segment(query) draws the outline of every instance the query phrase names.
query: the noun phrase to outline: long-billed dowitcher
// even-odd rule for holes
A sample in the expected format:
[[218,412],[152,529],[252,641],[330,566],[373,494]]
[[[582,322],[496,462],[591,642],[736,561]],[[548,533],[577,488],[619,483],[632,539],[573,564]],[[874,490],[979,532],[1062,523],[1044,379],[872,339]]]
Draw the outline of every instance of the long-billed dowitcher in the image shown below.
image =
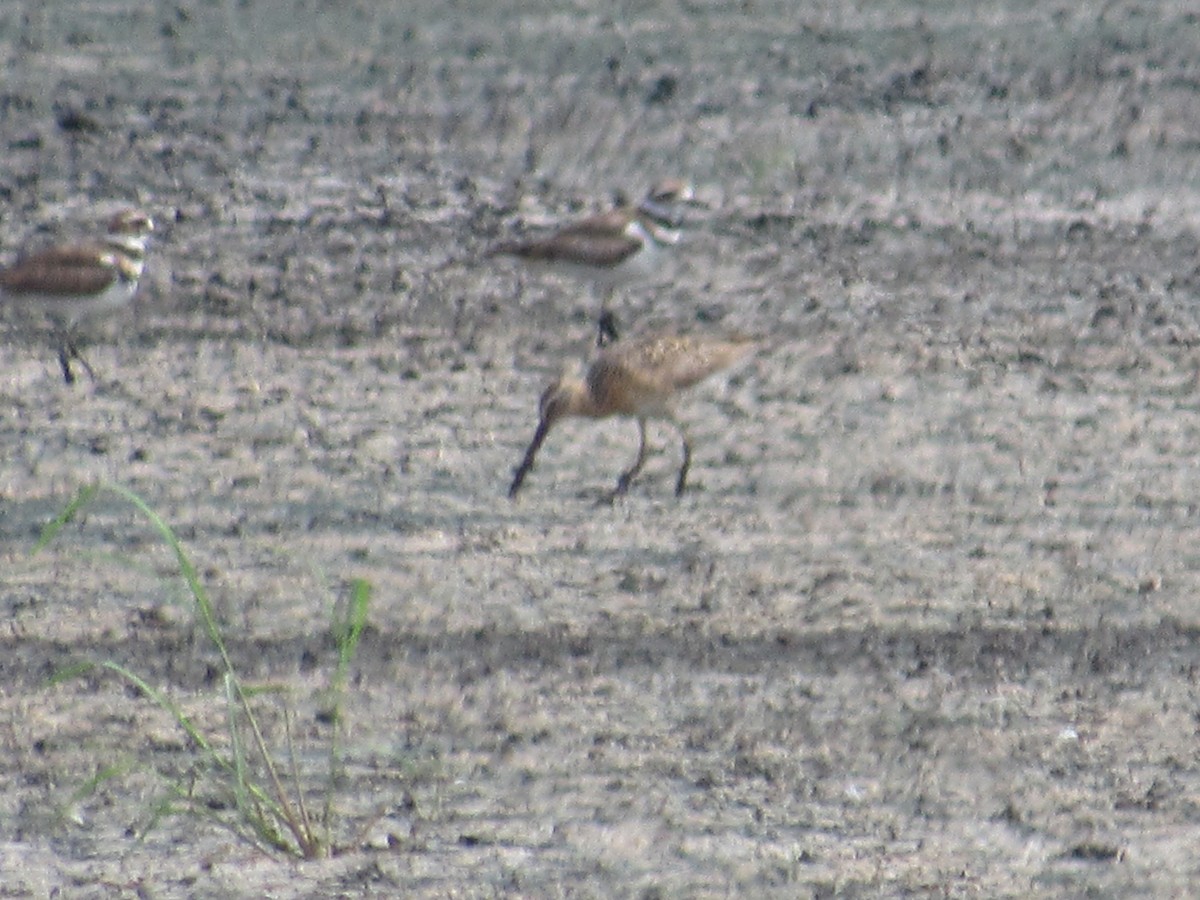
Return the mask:
[[618,343],[602,351],[588,368],[585,378],[563,374],[541,396],[539,425],[509,488],[510,499],[518,494],[550,430],[560,420],[571,416],[593,418],[624,416],[635,418],[639,428],[639,448],[632,466],[621,475],[611,497],[623,495],[642,468],[647,454],[646,426],[648,421],[655,418],[672,424],[682,440],[682,462],[674,488],[677,496],[684,491],[692,456],[692,445],[687,431],[670,408],[674,397],[681,391],[747,357],[756,346],[756,340],[741,336],[719,337],[666,334]]

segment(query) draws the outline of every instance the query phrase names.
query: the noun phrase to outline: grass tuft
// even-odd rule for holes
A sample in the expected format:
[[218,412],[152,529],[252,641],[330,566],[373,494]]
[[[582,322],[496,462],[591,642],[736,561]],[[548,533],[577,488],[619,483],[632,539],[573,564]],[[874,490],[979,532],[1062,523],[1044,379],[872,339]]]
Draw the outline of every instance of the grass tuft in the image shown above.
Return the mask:
[[[364,579],[353,581],[347,602],[335,605],[331,629],[338,655],[329,681],[327,714],[331,729],[319,817],[310,814],[292,726],[292,713],[284,706],[283,727],[287,760],[278,760],[268,744],[254,700],[269,691],[247,686],[237,673],[207,592],[194,566],[173,529],[136,493],[119,484],[97,483],[81,488],[57,517],[45,526],[33,552],[43,551],[79,513],[106,491],[128,502],[150,523],[170,549],[203,631],[219,656],[225,723],[223,740],[206,734],[168,693],[153,686],[126,665],[110,660],[80,662],[54,675],[52,685],[98,670],[115,674],[171,716],[187,738],[195,758],[184,781],[158,772],[168,789],[153,810],[147,831],[168,815],[187,813],[220,826],[267,854],[281,854],[307,859],[324,858],[333,852],[334,795],[343,769],[343,711],[350,669],[367,620],[371,589]],[[105,768],[72,796],[73,803],[131,768],[125,765],[119,769]]]

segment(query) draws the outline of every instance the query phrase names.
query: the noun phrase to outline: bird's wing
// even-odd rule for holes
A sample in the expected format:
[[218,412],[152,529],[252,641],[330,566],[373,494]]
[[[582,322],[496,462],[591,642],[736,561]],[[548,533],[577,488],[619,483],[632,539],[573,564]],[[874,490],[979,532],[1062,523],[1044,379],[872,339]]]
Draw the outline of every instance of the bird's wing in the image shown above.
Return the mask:
[[553,238],[536,245],[527,257],[543,261],[569,261],[604,268],[615,267],[640,250],[643,244],[640,239],[622,234],[592,235],[570,232],[557,235]]
[[614,345],[611,351],[606,351],[600,359],[607,358],[608,365],[619,367],[631,380],[671,392],[688,388],[714,373],[732,365],[754,350],[755,340],[741,337],[717,338],[682,335],[661,335]]
[[119,275],[112,253],[101,247],[51,247],[25,257],[11,267],[0,272],[0,288],[11,294],[63,295],[96,293],[106,288]]
[[615,210],[575,222],[546,237],[524,241],[503,242],[492,248],[491,254],[512,255],[529,261],[546,262],[571,262],[605,268],[616,266],[643,248],[643,239],[636,229],[630,229],[631,219],[627,211]]

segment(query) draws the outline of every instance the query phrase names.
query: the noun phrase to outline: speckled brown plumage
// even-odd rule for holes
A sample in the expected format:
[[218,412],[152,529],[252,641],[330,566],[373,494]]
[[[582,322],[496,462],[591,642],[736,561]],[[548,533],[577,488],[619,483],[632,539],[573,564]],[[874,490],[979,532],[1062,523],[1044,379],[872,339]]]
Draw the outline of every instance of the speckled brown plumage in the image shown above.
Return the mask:
[[691,443],[685,428],[676,418],[670,405],[676,394],[743,359],[755,349],[757,341],[743,336],[720,337],[666,334],[619,343],[601,352],[583,378],[564,374],[545,391],[541,399],[539,425],[509,488],[510,498],[519,492],[540,448],[556,421],[569,417],[603,418],[616,415],[634,417],[639,424],[639,452],[632,466],[620,476],[612,497],[624,494],[643,466],[646,454],[646,422],[652,418],[670,422],[680,434],[684,457],[676,482],[676,496],[683,493],[691,459]]

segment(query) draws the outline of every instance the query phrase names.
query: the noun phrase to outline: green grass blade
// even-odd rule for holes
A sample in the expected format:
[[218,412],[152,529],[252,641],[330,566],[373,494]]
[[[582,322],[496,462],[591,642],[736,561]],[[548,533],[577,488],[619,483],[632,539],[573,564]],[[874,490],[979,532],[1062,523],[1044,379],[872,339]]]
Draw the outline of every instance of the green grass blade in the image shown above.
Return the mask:
[[298,824],[300,831],[297,835],[304,857],[310,859],[324,856],[324,843],[313,827],[304,797],[293,733],[291,714],[285,708],[284,713],[284,722],[292,779],[300,818]]
[[121,761],[104,767],[72,792],[69,799],[72,804],[94,794],[102,784],[119,778],[133,769],[134,765],[129,761]]
[[237,723],[237,719],[241,708],[240,699],[231,676],[227,671],[224,678],[226,705],[226,720],[232,766],[232,787],[236,809],[244,816],[252,814],[247,789],[246,761]]
[[210,640],[218,650],[227,671],[232,668],[211,602],[195,567],[184,550],[179,539],[172,529],[138,494],[120,484],[106,483],[102,486],[126,500],[143,514],[171,549],[182,577],[191,593]]
[[[44,527],[33,552],[42,551],[101,491],[109,491],[136,508],[171,550],[180,579],[191,594],[196,614],[222,663],[229,751],[219,749],[199,730],[179,704],[126,666],[113,661],[81,662],[58,671],[49,681],[53,686],[100,668],[118,675],[173,718],[200,755],[192,768],[192,785],[164,777],[169,789],[154,807],[150,829],[164,816],[187,812],[214,822],[265,853],[276,851],[306,858],[326,857],[332,846],[330,835],[333,795],[338,780],[341,757],[341,708],[349,672],[367,622],[371,586],[363,579],[353,581],[347,604],[333,616],[332,631],[338,651],[330,687],[334,705],[333,730],[330,740],[330,776],[325,800],[324,833],[320,835],[307,807],[290,713],[285,709],[284,719],[290,779],[286,787],[250,702],[266,693],[282,693],[281,686],[244,686],[234,668],[209,597],[196,568],[173,529],[139,495],[123,485],[99,482],[81,488],[58,516]],[[129,770],[111,766],[98,773],[80,788],[82,797],[94,792],[99,785]],[[195,792],[196,780],[211,782],[203,796]],[[213,787],[223,803],[213,806]]]
[[55,685],[81,676],[95,669],[103,669],[113,672],[131,683],[145,696],[151,700],[170,715],[198,748],[217,761],[221,761],[220,755],[211,745],[182,709],[164,693],[155,688],[135,673],[120,663],[106,660],[97,662],[87,661],[68,667],[57,672],[51,677],[49,684]]
[[[340,695],[344,687],[348,670],[354,658],[361,636],[366,624],[371,591],[371,584],[361,577],[352,583],[349,602],[344,615],[335,618],[332,627],[332,631],[338,651],[338,660],[332,687],[335,695]],[[341,698],[335,696],[335,704]]]
[[323,842],[328,848],[332,841],[333,804],[337,783],[342,774],[342,707],[349,670],[366,624],[372,585],[363,578],[353,580],[348,604],[341,616],[336,613],[331,627],[338,650],[338,660],[330,688],[332,733],[329,746],[325,800],[322,811],[322,821],[325,827]]
[[32,551],[33,555],[38,553],[50,543],[68,522],[70,522],[81,509],[91,503],[100,490],[100,484],[97,482],[80,488],[74,497],[57,517],[44,527],[39,538]]

